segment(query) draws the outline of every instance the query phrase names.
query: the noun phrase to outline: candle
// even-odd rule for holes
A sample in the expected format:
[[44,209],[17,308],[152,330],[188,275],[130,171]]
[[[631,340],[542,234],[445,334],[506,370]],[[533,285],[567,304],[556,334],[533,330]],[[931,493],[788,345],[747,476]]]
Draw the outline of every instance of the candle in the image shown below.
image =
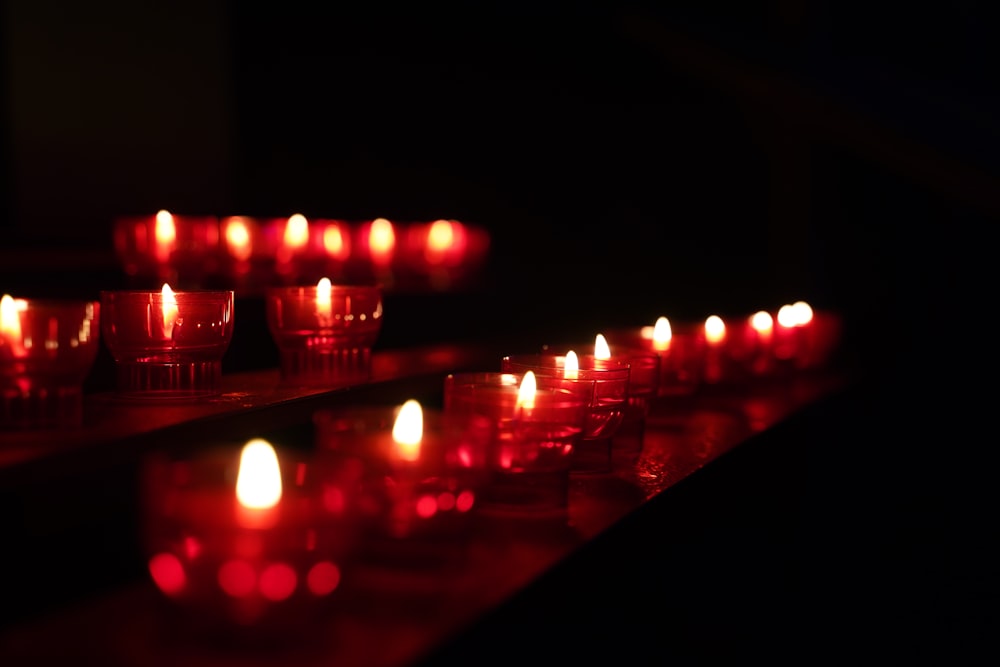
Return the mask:
[[558,377],[538,376],[530,370],[522,374],[491,372],[462,372],[446,375],[444,389],[444,409],[446,413],[474,414],[487,418],[490,429],[490,444],[487,463],[489,476],[482,492],[484,506],[488,511],[508,513],[524,512],[539,516],[547,512],[564,513],[567,508],[572,454],[582,438],[584,422],[593,392],[593,381],[565,381]]
[[219,444],[189,458],[158,452],[144,464],[144,541],[150,578],[182,621],[201,631],[224,633],[246,629],[251,632],[243,638],[266,635],[273,639],[291,639],[312,623],[334,593],[339,590],[346,563],[356,545],[356,522],[342,502],[331,502],[322,488],[318,463],[304,455],[278,450],[267,440],[254,437],[239,448]]
[[593,392],[590,397],[582,438],[572,455],[571,471],[575,473],[604,473],[612,470],[611,440],[623,421],[628,392],[629,376],[629,364],[628,360],[598,359],[592,354],[581,355],[570,349],[564,356],[550,353],[509,355],[502,358],[501,372],[522,374],[530,370],[537,376],[553,376],[568,381],[582,381],[593,382]]
[[402,264],[407,272],[407,278],[414,280],[415,285],[436,290],[446,290],[458,286],[467,286],[473,280],[483,261],[489,244],[489,237],[485,230],[453,220],[439,219],[429,223],[411,223],[405,231]]
[[841,332],[841,320],[836,314],[828,312],[816,313],[805,300],[781,306],[778,312],[775,334],[774,355],[779,362],[793,366],[796,370],[808,370],[820,368],[826,365],[839,344]]
[[660,358],[655,352],[622,345],[615,345],[613,350],[605,335],[598,333],[595,338],[595,357],[599,359],[625,361],[629,367],[629,375],[626,406],[622,422],[612,441],[612,458],[617,467],[631,467],[637,463],[642,454],[646,422],[653,401],[658,394],[660,378]]
[[151,216],[124,216],[116,219],[114,227],[114,248],[125,272],[130,277],[167,282],[194,288],[198,287],[219,271],[218,261],[220,254],[220,227],[218,217],[212,216],[176,215],[164,209]]
[[166,282],[159,291],[122,290],[101,292],[103,338],[116,363],[118,395],[131,398],[180,399],[200,398],[220,394],[221,362],[232,338],[234,291],[212,290],[174,291]]
[[0,299],[0,428],[55,428],[79,426],[83,422],[82,385],[93,365],[98,350],[100,334],[100,303],[92,301],[22,299],[5,294]]
[[[426,409],[413,398],[398,406],[356,405],[318,410],[313,417],[318,449],[327,460],[337,487],[358,489],[357,508],[362,520],[362,560],[373,569],[393,571],[391,579],[400,583],[407,578],[398,574],[447,571],[462,555],[461,545],[467,537],[469,522],[485,478],[488,437],[487,426],[482,418]],[[384,582],[389,575],[374,578]]]
[[774,373],[774,319],[767,311],[761,310],[742,320],[741,328],[731,342],[729,349],[733,359],[746,377],[751,378],[766,377]]
[[659,316],[653,325],[630,329],[612,330],[606,334],[609,344],[647,351],[656,354],[659,360],[659,378],[656,383],[657,387],[655,405],[650,405],[650,410],[658,410],[676,401],[678,397],[694,394],[701,375],[696,350],[697,332],[694,326],[684,323],[675,326],[666,316]]
[[306,386],[341,386],[366,381],[370,378],[371,351],[382,326],[382,292],[378,285],[333,285],[328,278],[321,278],[315,286],[273,287],[265,289],[265,308],[269,330],[279,350],[281,380],[287,384]]
[[719,316],[714,314],[707,317],[702,326],[698,343],[701,359],[701,385],[716,385],[728,380],[732,380],[732,370],[727,351],[728,330],[724,320]]

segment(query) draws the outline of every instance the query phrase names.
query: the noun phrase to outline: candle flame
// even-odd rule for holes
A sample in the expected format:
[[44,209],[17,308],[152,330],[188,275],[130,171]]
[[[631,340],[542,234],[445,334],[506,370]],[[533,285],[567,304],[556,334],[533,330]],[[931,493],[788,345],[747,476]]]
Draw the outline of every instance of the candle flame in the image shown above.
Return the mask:
[[666,317],[662,316],[656,320],[653,328],[652,337],[653,348],[658,351],[663,351],[669,349],[672,338],[672,330],[669,321]]
[[171,251],[176,241],[176,227],[174,218],[172,214],[165,210],[161,210],[156,213],[155,220],[154,236],[156,247],[156,255],[160,261],[166,261],[169,257]]
[[564,364],[564,378],[569,379],[578,379],[579,363],[578,356],[572,349],[566,353]]
[[789,328],[797,326],[797,315],[796,310],[792,304],[785,304],[779,308],[777,315],[777,321],[780,326],[787,328]]
[[164,283],[161,290],[162,301],[161,305],[163,322],[163,328],[165,337],[172,338],[173,330],[179,314],[176,297],[174,292],[167,283]]
[[758,311],[751,316],[750,321],[751,328],[760,333],[770,333],[773,328],[773,319],[771,315],[765,311]]
[[715,315],[711,315],[705,320],[704,329],[706,340],[711,344],[717,344],[722,342],[726,335],[726,329],[725,324],[721,317]]
[[333,224],[325,228],[323,235],[323,242],[324,248],[329,255],[338,259],[343,259],[346,257],[348,250],[344,237],[339,225]]
[[451,221],[441,219],[434,222],[431,226],[428,235],[427,243],[430,250],[439,252],[446,250],[452,246],[454,242],[455,235]]
[[798,326],[803,326],[809,324],[813,318],[813,310],[807,302],[803,301],[798,301],[792,304],[792,308],[794,309],[795,317]]
[[421,442],[423,435],[423,412],[420,403],[413,399],[408,399],[399,409],[392,431],[392,437],[396,447],[396,451],[401,459],[409,461],[417,461],[419,457]]
[[537,391],[537,381],[533,371],[528,370],[523,377],[518,392],[515,409],[522,409],[532,410],[535,406],[535,399]]
[[236,485],[236,497],[241,505],[250,509],[266,509],[276,506],[282,495],[282,483],[279,463],[274,448],[268,441],[259,438],[248,441],[241,451],[239,468]]
[[320,279],[317,285],[316,299],[317,313],[321,320],[329,319],[332,311],[332,284],[329,278],[324,277]]
[[246,261],[250,256],[252,252],[251,240],[248,228],[244,220],[237,217],[229,220],[226,225],[224,234],[230,253],[237,259],[241,261]]
[[373,258],[384,260],[387,256],[391,254],[395,244],[395,234],[392,223],[388,220],[384,218],[376,218],[371,224],[369,231],[369,248]]
[[284,234],[284,245],[290,249],[299,249],[307,244],[309,237],[309,225],[307,219],[301,214],[296,213],[289,217],[286,223]]
[[19,314],[18,313],[18,304],[13,297],[8,294],[4,294],[0,300],[0,334],[8,336],[16,343],[20,343],[22,339],[22,334]]
[[597,333],[595,340],[595,359],[603,360],[607,360],[611,359],[611,353],[610,348],[605,336],[603,334]]

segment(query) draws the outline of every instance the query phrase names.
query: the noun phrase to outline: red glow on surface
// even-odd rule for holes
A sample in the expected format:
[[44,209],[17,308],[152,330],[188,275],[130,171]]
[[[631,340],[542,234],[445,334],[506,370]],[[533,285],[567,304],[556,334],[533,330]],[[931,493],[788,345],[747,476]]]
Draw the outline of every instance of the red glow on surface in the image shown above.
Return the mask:
[[158,588],[164,593],[171,596],[179,593],[185,588],[186,578],[182,564],[175,555],[167,553],[160,553],[155,555],[149,560],[148,567],[151,577]]
[[232,560],[223,564],[218,571],[218,582],[223,591],[231,597],[244,597],[248,595],[254,590],[256,577],[253,567],[245,561],[239,560]]
[[183,540],[185,554],[189,560],[193,560],[201,553],[202,549],[200,542],[195,537],[187,536]]
[[324,561],[316,564],[309,570],[306,581],[309,591],[316,596],[324,596],[329,594],[337,588],[340,582],[341,576],[339,568],[334,564],[328,561]]
[[339,487],[333,486],[325,486],[322,496],[323,507],[329,512],[334,513],[342,513],[345,507],[345,500],[343,491]]
[[474,458],[471,449],[467,446],[461,446],[457,452],[458,462],[464,467],[472,467]]
[[475,494],[469,490],[464,490],[457,495],[455,506],[459,512],[465,512],[471,510],[474,504]]
[[416,502],[415,510],[418,516],[425,519],[431,517],[437,512],[438,508],[437,500],[432,495],[423,495]]
[[513,464],[513,453],[508,449],[504,448],[501,452],[500,456],[499,465],[504,469],[510,469]]
[[297,585],[297,576],[294,570],[290,565],[283,563],[275,563],[266,567],[261,574],[259,582],[259,588],[261,595],[267,599],[275,602],[284,600],[291,596]]
[[443,492],[437,496],[437,505],[440,511],[449,511],[455,507],[456,503],[456,498],[454,494],[450,492]]
[[307,467],[305,463],[299,462],[296,467],[295,480],[296,486],[301,486],[304,484]]

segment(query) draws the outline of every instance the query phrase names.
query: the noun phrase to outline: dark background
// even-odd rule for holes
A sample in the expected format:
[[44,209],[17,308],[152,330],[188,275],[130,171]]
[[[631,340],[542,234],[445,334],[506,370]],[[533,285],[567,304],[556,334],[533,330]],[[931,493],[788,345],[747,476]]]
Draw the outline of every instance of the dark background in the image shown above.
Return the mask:
[[[581,8],[510,4],[436,13],[422,5],[402,14],[338,4],[179,2],[154,6],[120,1],[86,3],[7,1],[4,12],[3,207],[0,223],[0,290],[90,296],[122,279],[110,257],[111,223],[119,215],[156,212],[334,217],[462,220],[489,228],[494,242],[486,281],[471,294],[429,295],[402,302],[381,344],[506,335],[543,340],[608,326],[651,323],[661,313],[683,318],[770,308],[800,297],[846,317],[848,347],[867,381],[851,400],[819,415],[756,464],[768,497],[788,500],[739,519],[762,553],[785,557],[789,545],[752,529],[754,520],[794,536],[795,566],[811,586],[782,588],[780,616],[746,616],[755,630],[817,612],[848,647],[861,637],[882,637],[885,651],[919,654],[920,637],[965,647],[997,621],[994,566],[992,431],[976,424],[991,408],[979,386],[991,387],[993,231],[1000,208],[1000,103],[993,70],[992,18],[974,1],[938,6],[795,1],[671,3],[670,8],[604,3]],[[648,540],[649,521],[617,542],[663,557]],[[802,468],[777,465],[802,442],[813,452]],[[736,545],[698,534],[704,551]],[[866,633],[838,623],[852,616],[865,618]],[[623,591],[658,581],[622,583]]]

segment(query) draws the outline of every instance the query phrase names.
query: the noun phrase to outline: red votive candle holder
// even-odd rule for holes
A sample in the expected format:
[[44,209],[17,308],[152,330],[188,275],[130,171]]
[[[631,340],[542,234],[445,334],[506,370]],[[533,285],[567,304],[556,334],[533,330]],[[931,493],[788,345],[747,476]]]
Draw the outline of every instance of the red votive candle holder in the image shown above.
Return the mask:
[[121,290],[101,292],[103,339],[116,363],[117,375],[117,393],[123,397],[147,399],[183,399],[207,397],[220,394],[221,361],[230,343],[233,330],[234,292],[230,290],[174,291],[165,283],[160,291]]
[[449,374],[444,381],[444,412],[479,415],[486,418],[490,431],[490,444],[487,462],[488,478],[482,492],[482,509],[505,513],[527,513],[537,517],[552,512],[561,514],[567,510],[572,457],[582,438],[585,420],[594,391],[594,381],[568,381],[558,377],[538,376],[530,371],[524,374],[492,372],[465,372]]
[[774,318],[766,311],[760,310],[738,322],[729,345],[730,355],[741,370],[744,377],[749,380],[773,376],[776,372],[774,349]]
[[354,238],[349,266],[349,270],[355,281],[377,283],[389,288],[394,287],[397,270],[398,243],[397,239],[398,227],[386,218],[376,218],[370,221],[358,222],[353,225]]
[[356,546],[357,524],[338,488],[328,494],[322,486],[325,476],[315,459],[292,449],[277,449],[264,439],[253,439],[244,443],[217,443],[192,456],[158,452],[147,459],[143,470],[143,537],[149,575],[166,602],[165,608],[176,627],[201,639],[232,638],[247,641],[287,642],[307,634],[341,590],[343,576]]
[[820,368],[826,365],[839,344],[841,333],[841,319],[834,313],[824,311],[816,312],[804,300],[790,304],[786,304],[779,309],[776,319],[774,353],[777,363],[790,365],[797,370],[810,370]]
[[339,386],[368,381],[371,368],[371,351],[382,326],[382,288],[374,285],[334,285],[327,279],[322,279],[315,286],[273,287],[265,289],[265,309],[270,332],[279,350],[281,380],[287,384],[307,386]]
[[212,216],[176,215],[162,209],[154,215],[121,217],[116,219],[114,227],[114,248],[127,276],[172,283],[182,287],[196,288],[219,270],[220,231],[219,218]]
[[571,473],[604,473],[612,471],[612,439],[622,424],[627,404],[630,362],[623,360],[598,359],[592,354],[577,354],[572,350],[563,355],[545,353],[509,355],[502,358],[501,372],[522,374],[530,370],[538,376],[549,376],[567,380],[593,381],[593,392],[587,410],[583,435],[572,456]]
[[434,290],[449,290],[458,285],[468,285],[480,270],[486,257],[489,244],[489,234],[483,229],[454,220],[440,219],[429,223],[411,223],[405,230],[402,264],[408,278],[415,280],[418,285]]
[[361,523],[361,543],[359,547],[359,577],[369,586],[401,593],[431,592],[464,562],[470,524],[485,478],[489,433],[485,419],[425,409],[414,399],[397,406],[367,405],[343,406],[315,411],[313,419],[318,449],[332,472],[326,483],[335,487],[356,490],[357,510]]
[[20,299],[5,294],[0,300],[0,428],[17,429],[74,427],[82,423],[82,385],[96,358],[100,336],[100,303],[91,301]]
[[697,327],[686,323],[672,325],[667,317],[659,317],[653,325],[630,329],[612,330],[605,336],[612,347],[625,347],[643,350],[656,354],[659,359],[659,378],[657,382],[657,399],[652,409],[663,403],[669,403],[677,397],[694,395],[701,377],[700,364],[697,354]]

